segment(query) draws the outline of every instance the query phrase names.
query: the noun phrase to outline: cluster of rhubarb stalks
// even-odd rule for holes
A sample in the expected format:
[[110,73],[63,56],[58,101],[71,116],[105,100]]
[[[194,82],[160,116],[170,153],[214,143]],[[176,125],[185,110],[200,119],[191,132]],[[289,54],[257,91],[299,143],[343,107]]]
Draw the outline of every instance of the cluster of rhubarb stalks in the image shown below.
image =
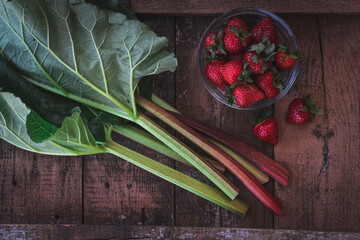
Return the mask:
[[[289,171],[272,159],[245,143],[231,135],[217,128],[194,119],[184,115],[155,95],[153,94],[150,101],[138,95],[136,97],[137,104],[147,111],[149,115],[155,116],[173,128],[209,154],[216,161],[212,160],[207,161],[211,167],[220,173],[225,169],[232,173],[238,179],[268,208],[278,216],[282,215],[283,207],[279,200],[270,193],[263,185],[269,181],[269,176],[282,185],[287,187],[289,178]],[[236,193],[231,193],[235,196],[240,192],[237,186],[231,185]]]

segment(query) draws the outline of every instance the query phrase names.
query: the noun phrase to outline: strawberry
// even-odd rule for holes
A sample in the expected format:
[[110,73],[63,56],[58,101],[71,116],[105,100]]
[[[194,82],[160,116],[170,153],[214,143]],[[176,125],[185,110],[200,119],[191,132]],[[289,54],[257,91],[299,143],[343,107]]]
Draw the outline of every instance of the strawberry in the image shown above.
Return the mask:
[[225,89],[228,84],[225,80],[220,71],[220,67],[226,62],[222,60],[217,60],[219,61],[214,61],[207,64],[205,68],[205,72],[208,79],[218,87],[223,90],[225,90]]
[[273,117],[273,113],[270,109],[270,111],[268,111],[261,117],[256,120],[253,121],[253,134],[258,138],[263,141],[267,142],[275,146],[278,142],[278,124],[277,120]]
[[276,29],[272,20],[270,17],[265,17],[258,23],[253,27],[250,33],[251,33],[251,39],[253,43],[258,43],[262,41],[263,37],[267,37],[272,44],[278,44],[278,35]]
[[232,26],[236,27],[240,30],[247,31],[247,28],[245,23],[244,22],[244,21],[237,17],[233,17],[235,18],[230,19],[223,28],[222,30],[225,36],[229,31]]
[[276,52],[275,59],[275,63],[276,65],[279,69],[284,71],[290,69],[294,66],[296,62],[298,57],[299,57],[300,51],[298,50],[293,51],[286,47],[280,44]]
[[254,83],[252,83],[240,82],[235,88],[233,92],[234,98],[236,102],[237,105],[243,108],[249,107],[250,106],[257,102],[262,100],[264,98],[264,94],[258,89]]
[[211,33],[207,35],[204,41],[205,48],[206,47],[207,47],[211,46],[215,44],[216,36],[217,38],[217,33]]
[[254,75],[258,75],[266,71],[271,65],[271,61],[266,61],[268,62],[264,63],[264,60],[260,59],[255,51],[249,51],[244,54],[244,62],[245,62],[249,63],[248,68],[252,70]]
[[226,54],[224,43],[222,37],[223,39],[223,35],[221,31],[218,33],[214,33],[214,32],[207,35],[204,41],[204,45],[207,52],[205,56],[206,60],[210,62],[214,60],[218,60],[223,58],[227,55]]
[[275,51],[275,45],[271,43],[270,42],[267,38],[268,37],[263,37],[263,39],[257,44],[253,44],[249,47],[248,52],[245,53],[244,58],[244,62],[245,62],[249,63],[248,68],[252,70],[253,71],[252,73],[256,75],[261,74],[265,72],[269,69],[271,65],[271,61],[275,60],[274,59]]
[[256,86],[263,92],[266,98],[270,99],[274,98],[279,95],[279,93],[283,90],[284,86],[283,81],[282,83],[283,77],[283,76],[280,72],[272,73],[274,72],[270,70],[265,73],[260,75],[258,75],[256,82]]
[[323,114],[323,110],[320,107],[316,106],[316,100],[314,99],[310,99],[310,95],[308,95],[302,98],[297,98],[292,101],[289,105],[287,113],[286,120],[287,122],[292,124],[303,125],[311,122],[314,118],[316,114]]
[[245,31],[240,29],[240,30],[236,27],[230,27],[230,31],[229,32],[225,34],[224,40],[224,44],[226,49],[230,55],[233,55],[239,53],[250,45],[250,37],[249,33]]
[[236,60],[232,60],[224,64],[220,67],[220,71],[225,80],[230,84],[231,84],[235,83],[238,79],[239,76],[241,76],[243,69],[243,67],[242,62]]

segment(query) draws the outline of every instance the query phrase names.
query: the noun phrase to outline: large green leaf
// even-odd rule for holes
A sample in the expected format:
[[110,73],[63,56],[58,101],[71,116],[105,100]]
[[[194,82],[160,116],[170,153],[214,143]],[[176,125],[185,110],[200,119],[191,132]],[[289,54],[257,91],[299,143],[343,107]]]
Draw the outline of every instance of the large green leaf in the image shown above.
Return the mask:
[[[43,137],[44,142],[36,142],[32,140],[26,126],[26,121],[31,111],[27,107],[21,100],[21,99],[8,92],[0,92],[0,137],[12,144],[26,150],[38,153],[56,155],[82,155],[106,152],[105,148],[97,144],[86,123],[81,117],[80,113],[74,112],[72,116],[65,118],[61,128],[55,132],[53,127],[51,133],[47,135],[47,140]],[[32,132],[36,139],[40,139],[36,136],[40,135],[43,136],[44,132],[49,133],[49,129],[43,127],[37,129],[37,132]],[[38,121],[45,122],[34,112],[32,112],[32,117],[35,117]],[[33,123],[33,119],[29,121]]]
[[[27,121],[27,127],[30,135],[35,142],[41,142],[49,137],[54,130],[50,125],[53,125],[60,129],[65,118],[72,115],[75,109],[79,109],[82,117],[87,119],[89,127],[97,142],[104,142],[106,139],[103,123],[110,124],[122,124],[123,119],[96,109],[92,109],[88,107],[64,97],[54,94],[48,92],[42,91],[27,81],[9,65],[7,61],[0,55],[0,87],[6,92],[10,92],[21,99],[23,103],[33,110],[27,117],[31,119]],[[37,131],[44,126],[47,131]]]
[[173,54],[163,49],[167,46],[167,38],[159,37],[144,24],[137,20],[129,20],[122,14],[100,9],[96,6],[89,3],[69,4],[67,0],[49,0],[45,1],[37,0],[30,1],[26,0],[1,0],[0,13],[0,47],[5,57],[23,74],[31,78],[33,83],[41,87],[66,96],[75,100],[116,115],[131,119],[136,115],[136,109],[134,95],[134,90],[142,77],[169,70],[174,71],[177,63]]
[[32,111],[27,115],[26,122],[27,131],[32,140],[37,143],[40,143],[48,139],[55,134],[58,129],[56,127],[39,116],[35,111]]
[[73,152],[78,155],[89,154],[93,154],[105,152],[107,151],[100,145],[98,145],[94,137],[88,127],[86,120],[82,118],[80,112],[74,112],[72,116],[65,118],[61,128],[51,137],[50,136],[49,141],[53,142]]
[[32,141],[30,137],[27,132],[26,123],[26,119],[30,111],[25,104],[23,104],[21,100],[10,93],[4,92],[0,92],[0,137],[12,144],[23,149],[39,153],[50,154],[69,155],[73,155],[75,154],[51,142],[35,143],[37,142]]

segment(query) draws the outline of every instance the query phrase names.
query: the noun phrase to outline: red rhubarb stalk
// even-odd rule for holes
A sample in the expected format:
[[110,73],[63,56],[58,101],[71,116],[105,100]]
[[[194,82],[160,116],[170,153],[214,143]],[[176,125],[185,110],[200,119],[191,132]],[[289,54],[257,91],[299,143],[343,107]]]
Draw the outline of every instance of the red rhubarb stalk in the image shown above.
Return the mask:
[[144,98],[136,94],[136,101],[140,106],[154,115],[169,125],[174,129],[180,133],[220,162],[252,192],[263,204],[271,210],[277,215],[281,215],[282,211],[282,204],[272,195],[242,166],[235,160],[214,144],[212,143],[185,123],[175,117],[167,111],[158,106]]
[[217,128],[199,121],[191,118],[184,115],[169,111],[173,116],[195,129],[225,145],[240,154],[244,157],[252,162],[258,167],[265,172],[275,180],[284,186],[288,186],[289,171],[282,166],[278,163],[264,154],[258,151],[253,147],[252,147],[231,135]]

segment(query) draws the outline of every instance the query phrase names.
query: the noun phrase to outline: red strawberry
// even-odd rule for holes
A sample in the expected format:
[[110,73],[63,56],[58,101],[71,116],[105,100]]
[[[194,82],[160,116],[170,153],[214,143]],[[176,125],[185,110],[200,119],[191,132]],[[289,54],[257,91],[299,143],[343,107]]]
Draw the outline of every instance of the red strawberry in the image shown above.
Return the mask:
[[253,122],[253,134],[258,138],[263,141],[267,142],[275,146],[278,142],[278,123],[276,119],[272,117],[272,111],[269,111],[265,113],[265,115],[254,121]]
[[235,83],[238,79],[239,76],[241,76],[243,70],[243,66],[241,62],[236,60],[232,60],[224,64],[220,67],[220,71],[225,80],[230,84],[231,84]]
[[317,113],[322,115],[323,111],[320,107],[316,106],[316,100],[314,99],[310,99],[310,95],[308,95],[303,98],[297,98],[293,100],[290,104],[288,108],[286,119],[287,122],[292,124],[303,125],[311,122]]
[[225,35],[224,40],[224,44],[226,49],[229,53],[231,55],[237,54],[246,48],[250,45],[250,36],[248,32],[241,30],[240,30],[236,27],[231,27],[229,32]]
[[250,106],[257,102],[262,100],[264,98],[264,94],[258,89],[254,83],[250,83],[240,82],[235,88],[233,94],[237,105],[243,108],[249,107]]
[[271,61],[267,61],[265,64],[264,60],[259,58],[258,54],[254,51],[249,51],[251,52],[246,52],[244,55],[244,62],[247,62],[248,64],[247,68],[251,69],[253,74],[258,75],[265,72],[266,70],[270,68],[271,64]]
[[218,33],[211,33],[207,35],[204,41],[205,48],[207,51],[205,58],[210,62],[210,61],[217,60],[224,58],[226,55],[222,32]]
[[275,58],[275,63],[277,67],[281,70],[285,70],[283,71],[290,69],[294,66],[296,62],[298,57],[299,57],[300,51],[296,50],[295,51],[291,50],[286,47],[282,45],[279,45],[279,47],[276,53]]
[[247,31],[246,24],[245,25],[244,21],[237,17],[233,17],[235,18],[230,19],[227,23],[223,28],[222,30],[225,36],[230,30],[231,26],[237,27],[240,31],[241,30]]
[[204,41],[205,47],[207,47],[211,46],[215,44],[216,36],[217,38],[217,33],[211,33],[207,35]]
[[252,28],[251,33],[251,39],[253,43],[257,43],[261,42],[264,36],[268,38],[272,44],[278,44],[278,35],[276,29],[272,20],[270,17],[266,17],[264,18]]
[[284,86],[283,81],[282,83],[283,78],[282,74],[278,72],[274,73],[270,70],[265,73],[260,75],[257,77],[256,86],[264,93],[265,97],[270,99],[274,98],[279,95],[279,93],[283,90]]
[[225,90],[225,88],[228,84],[225,80],[220,71],[220,66],[224,64],[225,62],[226,61],[219,60],[218,61],[214,61],[207,64],[205,70],[206,75],[208,79],[218,87],[223,90]]

